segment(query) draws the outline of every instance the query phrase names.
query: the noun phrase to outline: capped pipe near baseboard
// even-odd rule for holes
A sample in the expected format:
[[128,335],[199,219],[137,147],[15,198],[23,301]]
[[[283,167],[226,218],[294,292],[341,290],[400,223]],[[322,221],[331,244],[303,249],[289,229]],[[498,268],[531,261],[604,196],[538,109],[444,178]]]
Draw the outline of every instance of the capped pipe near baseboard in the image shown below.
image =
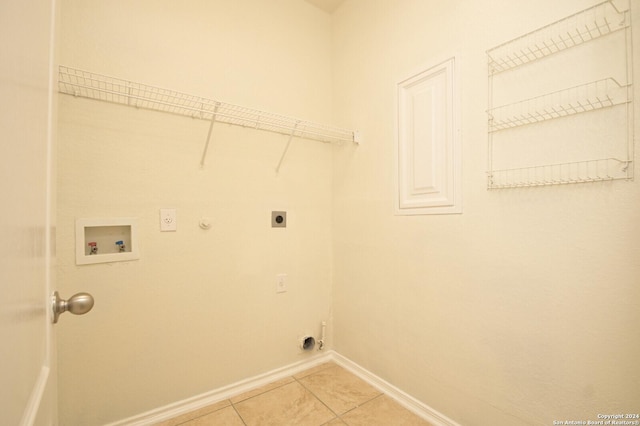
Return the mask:
[[322,321],[321,326],[321,337],[318,343],[319,343],[318,350],[323,350],[325,342],[326,326],[326,321]]

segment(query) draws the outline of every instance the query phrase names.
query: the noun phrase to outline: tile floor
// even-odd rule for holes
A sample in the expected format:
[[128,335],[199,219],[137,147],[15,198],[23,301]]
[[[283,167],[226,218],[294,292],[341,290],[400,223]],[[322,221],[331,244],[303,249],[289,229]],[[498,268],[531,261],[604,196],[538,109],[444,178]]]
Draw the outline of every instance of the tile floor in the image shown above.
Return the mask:
[[368,426],[415,425],[429,426],[430,424],[404,408],[393,400],[338,365],[330,362],[302,372],[232,398],[158,424],[157,426],[206,426],[221,425],[225,426],[284,425],[306,426],[335,425],[364,425]]

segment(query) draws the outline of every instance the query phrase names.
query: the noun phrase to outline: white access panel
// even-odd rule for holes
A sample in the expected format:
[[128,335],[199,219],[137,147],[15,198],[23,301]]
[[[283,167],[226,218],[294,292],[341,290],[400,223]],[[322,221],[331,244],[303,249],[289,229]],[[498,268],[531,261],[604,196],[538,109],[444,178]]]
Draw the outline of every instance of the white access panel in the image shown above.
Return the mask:
[[405,80],[398,84],[398,94],[397,181],[396,213],[402,215],[462,213],[461,198],[461,153],[458,132],[458,106],[456,100],[455,75],[455,58],[451,58]]

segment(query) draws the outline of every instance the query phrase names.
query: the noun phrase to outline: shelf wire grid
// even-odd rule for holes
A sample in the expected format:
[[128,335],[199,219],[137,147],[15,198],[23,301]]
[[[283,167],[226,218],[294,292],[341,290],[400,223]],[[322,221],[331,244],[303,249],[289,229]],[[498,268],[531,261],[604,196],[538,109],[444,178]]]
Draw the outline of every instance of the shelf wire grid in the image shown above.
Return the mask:
[[493,108],[487,111],[489,116],[489,132],[493,132],[553,119],[628,103],[628,85],[623,85],[612,78],[605,79],[581,85],[502,106]]
[[631,166],[632,161],[613,158],[606,158],[602,159],[590,160],[508,169],[488,171],[488,189],[494,189],[528,187],[571,184],[618,180],[625,180],[630,178]]
[[59,66],[58,91],[65,94],[157,111],[181,115],[199,119],[213,121],[325,142],[357,142],[354,131],[258,110],[165,89],[64,66]]
[[489,73],[496,74],[523,65],[527,63],[598,38],[630,26],[629,8],[625,10],[617,7],[612,0],[608,0],[569,16],[486,51],[489,58]]

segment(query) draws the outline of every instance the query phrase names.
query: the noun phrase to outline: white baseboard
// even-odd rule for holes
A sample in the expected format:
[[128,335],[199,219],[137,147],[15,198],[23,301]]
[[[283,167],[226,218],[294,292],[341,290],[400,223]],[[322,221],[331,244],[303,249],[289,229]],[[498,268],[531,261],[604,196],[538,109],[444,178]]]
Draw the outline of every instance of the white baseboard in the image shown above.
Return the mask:
[[331,361],[351,372],[420,417],[437,426],[460,426],[459,424],[407,394],[389,383],[350,360],[334,351],[330,350],[320,355],[237,382],[212,391],[208,392],[149,411],[138,415],[109,424],[104,426],[147,426],[167,420],[199,409],[295,374],[323,363]]
[[459,424],[446,416],[423,403],[367,370],[345,357],[332,350],[331,357],[332,361],[349,371],[394,400],[407,409],[435,426],[460,426]]
[[109,424],[104,426],[149,426],[199,409],[254,389],[295,374],[323,363],[328,362],[332,359],[331,351],[327,352],[299,362],[258,375],[202,394],[155,409],[150,411]]

